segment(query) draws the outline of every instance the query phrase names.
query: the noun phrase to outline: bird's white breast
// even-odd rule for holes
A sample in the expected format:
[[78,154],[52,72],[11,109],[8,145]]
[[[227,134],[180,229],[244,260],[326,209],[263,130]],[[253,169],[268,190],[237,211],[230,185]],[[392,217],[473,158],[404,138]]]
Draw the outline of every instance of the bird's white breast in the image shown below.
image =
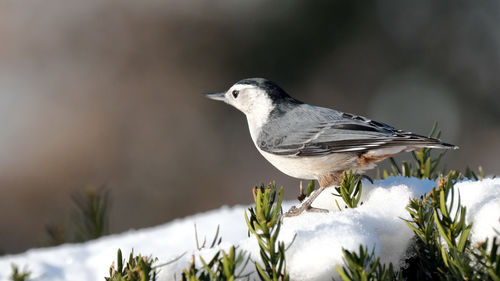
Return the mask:
[[303,179],[318,179],[322,176],[328,175],[335,172],[345,170],[356,166],[356,158],[350,153],[335,153],[323,156],[306,157],[286,156],[276,155],[263,151],[256,145],[257,148],[262,155],[273,165],[282,172],[292,177]]

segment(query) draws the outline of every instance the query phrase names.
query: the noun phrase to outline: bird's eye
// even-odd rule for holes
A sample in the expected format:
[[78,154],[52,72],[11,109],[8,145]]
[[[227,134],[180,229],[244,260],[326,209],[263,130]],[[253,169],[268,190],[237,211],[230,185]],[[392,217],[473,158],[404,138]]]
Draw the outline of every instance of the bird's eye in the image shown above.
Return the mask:
[[237,90],[233,90],[232,94],[234,98],[237,98],[239,94],[239,91]]

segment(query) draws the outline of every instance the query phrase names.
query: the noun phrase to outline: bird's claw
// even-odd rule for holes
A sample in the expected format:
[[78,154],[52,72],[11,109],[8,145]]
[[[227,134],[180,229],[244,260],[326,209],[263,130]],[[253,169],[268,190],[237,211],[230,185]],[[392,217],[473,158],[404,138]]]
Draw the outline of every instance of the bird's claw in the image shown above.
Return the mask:
[[326,213],[330,212],[326,209],[318,208],[310,206],[312,202],[305,202],[305,203],[300,206],[301,207],[292,206],[287,212],[282,215],[283,218],[297,216],[301,214],[305,211],[307,212],[322,213]]

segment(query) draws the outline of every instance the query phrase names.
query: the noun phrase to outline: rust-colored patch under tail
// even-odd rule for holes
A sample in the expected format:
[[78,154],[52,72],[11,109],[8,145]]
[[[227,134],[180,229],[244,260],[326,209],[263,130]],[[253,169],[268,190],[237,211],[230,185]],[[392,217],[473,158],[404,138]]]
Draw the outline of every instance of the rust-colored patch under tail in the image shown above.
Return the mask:
[[393,156],[397,154],[397,153],[388,154],[378,155],[371,155],[366,153],[358,157],[357,161],[359,165],[359,166],[362,170],[363,167],[372,165],[380,161]]

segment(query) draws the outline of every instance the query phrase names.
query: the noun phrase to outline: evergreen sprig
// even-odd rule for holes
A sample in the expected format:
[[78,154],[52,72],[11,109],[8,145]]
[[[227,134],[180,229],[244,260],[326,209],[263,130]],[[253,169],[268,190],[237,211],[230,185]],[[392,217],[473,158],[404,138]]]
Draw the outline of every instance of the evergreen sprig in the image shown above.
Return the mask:
[[92,187],[88,187],[80,191],[73,193],[71,198],[75,207],[69,212],[71,221],[64,223],[50,223],[45,226],[46,233],[48,238],[44,245],[49,246],[54,246],[69,242],[82,242],[98,238],[109,233],[109,207],[110,203],[109,196],[109,190],[103,186],[99,188]]
[[402,280],[401,274],[394,270],[392,263],[390,263],[388,267],[380,262],[380,258],[375,256],[374,251],[368,252],[368,248],[361,245],[359,247],[359,253],[353,252],[343,249],[342,250],[345,266],[341,267],[337,265],[336,269],[343,281],[366,281],[370,280],[385,281]]
[[464,177],[470,179],[478,180],[482,180],[485,178],[485,174],[483,169],[482,166],[478,166],[478,170],[477,173],[473,170],[468,167],[466,167],[466,169],[464,173]]
[[416,236],[416,240],[413,247],[415,254],[408,262],[417,268],[410,271],[416,275],[415,279],[407,278],[413,280],[496,280],[494,276],[500,276],[498,245],[495,238],[493,242],[492,251],[488,253],[486,246],[472,247],[470,240],[470,234],[473,224],[465,222],[466,214],[466,208],[460,204],[460,196],[455,196],[454,184],[462,175],[452,170],[446,177],[439,179],[438,186],[426,195],[419,199],[412,199],[407,209],[412,219],[406,221],[407,225],[412,229]]
[[80,193],[75,194],[72,198],[76,208],[74,212],[74,218],[76,233],[76,241],[85,241],[98,238],[108,233],[109,229],[109,220],[108,216],[109,210],[109,192],[106,188],[102,187],[98,189],[94,188],[89,188]]
[[[343,179],[340,186],[335,188],[338,194],[332,194],[342,198],[344,202],[348,208],[356,208],[360,203],[361,196],[362,192],[362,183],[360,175],[354,174],[352,170],[349,170],[349,172],[343,172]],[[337,200],[335,200],[337,207],[340,211],[342,210]]]
[[13,281],[28,281],[30,278],[31,273],[30,271],[26,269],[22,270],[19,269],[17,265],[13,264],[11,264],[12,272],[10,276],[10,280]]
[[489,280],[500,281],[500,241],[497,240],[497,237],[494,237],[490,244],[488,239],[483,243],[479,244],[474,252],[474,256],[478,262],[478,267],[481,268],[482,276],[483,280]]
[[113,264],[110,268],[110,273],[109,277],[105,277],[105,281],[157,281],[156,276],[157,274],[153,264],[157,260],[149,257],[144,257],[140,255],[134,256],[132,251],[129,256],[129,260],[125,266],[123,264],[122,253],[119,248],[117,255],[117,268]]
[[[223,250],[218,251],[207,263],[201,256],[200,260],[202,264],[201,268],[196,267],[194,255],[189,268],[183,271],[181,279],[183,281],[233,281],[242,277],[242,274],[250,258],[245,259],[245,253],[237,250],[233,245],[227,253]],[[236,269],[241,266],[241,269],[237,273]]]
[[283,187],[280,188],[278,198],[276,198],[276,184],[274,183],[265,186],[263,184],[253,189],[254,200],[256,204],[254,208],[249,208],[249,215],[245,211],[245,218],[250,232],[256,237],[260,250],[260,254],[262,261],[262,265],[255,262],[257,272],[261,280],[268,281],[289,280],[289,276],[286,270],[285,253],[285,247],[284,242],[278,241],[278,237],[281,226],[281,206],[283,198]]

